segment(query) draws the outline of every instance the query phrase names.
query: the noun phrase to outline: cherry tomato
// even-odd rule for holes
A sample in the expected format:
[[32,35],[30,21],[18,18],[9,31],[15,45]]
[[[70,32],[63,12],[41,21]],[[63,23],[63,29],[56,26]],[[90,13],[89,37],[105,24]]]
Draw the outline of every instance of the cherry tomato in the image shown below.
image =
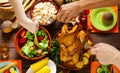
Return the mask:
[[20,33],[20,36],[23,37],[26,35],[26,30],[22,30]]
[[28,40],[27,39],[23,37],[24,38],[20,38],[19,41],[20,46],[21,45],[26,44],[24,43]]
[[9,70],[5,70],[4,73],[10,73]]
[[39,36],[38,39],[39,42],[45,38],[43,36]]

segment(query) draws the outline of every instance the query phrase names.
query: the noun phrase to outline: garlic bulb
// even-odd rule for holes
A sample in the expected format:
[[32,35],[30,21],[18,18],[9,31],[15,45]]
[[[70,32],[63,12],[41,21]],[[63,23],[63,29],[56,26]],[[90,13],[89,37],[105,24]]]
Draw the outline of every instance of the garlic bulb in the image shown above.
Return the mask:
[[4,21],[1,26],[2,27],[2,31],[5,33],[9,33],[13,30],[11,26],[12,25],[14,24],[10,21]]

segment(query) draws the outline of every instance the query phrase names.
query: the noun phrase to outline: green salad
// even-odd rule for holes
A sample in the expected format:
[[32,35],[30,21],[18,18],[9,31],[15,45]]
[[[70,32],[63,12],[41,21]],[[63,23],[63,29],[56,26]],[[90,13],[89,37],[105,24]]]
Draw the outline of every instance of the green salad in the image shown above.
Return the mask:
[[101,66],[97,69],[97,73],[111,73],[110,70],[111,64],[107,65],[103,65]]
[[[48,36],[46,32],[45,31],[41,29],[42,30],[37,31],[36,34],[35,34],[30,33],[32,32],[26,31],[23,30],[20,35],[21,36],[19,40],[19,45],[21,46],[22,44],[21,50],[20,51],[26,56],[30,58],[41,56],[41,55],[49,53],[47,51],[47,50],[49,42]],[[34,35],[38,36],[37,37],[37,40],[33,40],[35,39],[35,36]],[[35,44],[36,41],[38,41],[38,45]]]

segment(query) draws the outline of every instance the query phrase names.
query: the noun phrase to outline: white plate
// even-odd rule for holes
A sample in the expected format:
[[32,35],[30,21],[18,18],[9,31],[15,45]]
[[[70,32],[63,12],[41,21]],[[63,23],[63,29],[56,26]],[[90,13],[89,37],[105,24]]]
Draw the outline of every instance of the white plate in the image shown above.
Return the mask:
[[[49,58],[48,66],[51,70],[51,73],[56,73],[56,67],[55,63],[51,60]],[[34,71],[30,68],[29,68],[26,73],[34,73]]]
[[51,69],[51,73],[56,73],[56,67],[55,63],[51,60],[49,59],[48,67]]

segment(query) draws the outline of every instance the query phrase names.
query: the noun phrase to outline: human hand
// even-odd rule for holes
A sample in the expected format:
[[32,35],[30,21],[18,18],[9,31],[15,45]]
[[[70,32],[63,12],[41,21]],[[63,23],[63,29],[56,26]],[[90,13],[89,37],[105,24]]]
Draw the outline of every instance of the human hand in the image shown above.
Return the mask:
[[[34,33],[39,30],[39,22],[37,20],[34,20],[31,22],[31,27],[30,27],[32,30],[31,30],[32,33]],[[32,28],[31,27],[32,27]]]
[[99,43],[97,44],[91,48],[91,53],[94,55],[96,55],[96,57],[101,64],[113,64],[118,65],[118,62],[120,62],[120,58],[119,57],[120,53],[116,48],[111,45],[103,43]]
[[63,5],[61,7],[57,15],[57,19],[58,21],[68,23],[69,21],[80,13],[81,9],[79,1],[77,1],[75,2]]

